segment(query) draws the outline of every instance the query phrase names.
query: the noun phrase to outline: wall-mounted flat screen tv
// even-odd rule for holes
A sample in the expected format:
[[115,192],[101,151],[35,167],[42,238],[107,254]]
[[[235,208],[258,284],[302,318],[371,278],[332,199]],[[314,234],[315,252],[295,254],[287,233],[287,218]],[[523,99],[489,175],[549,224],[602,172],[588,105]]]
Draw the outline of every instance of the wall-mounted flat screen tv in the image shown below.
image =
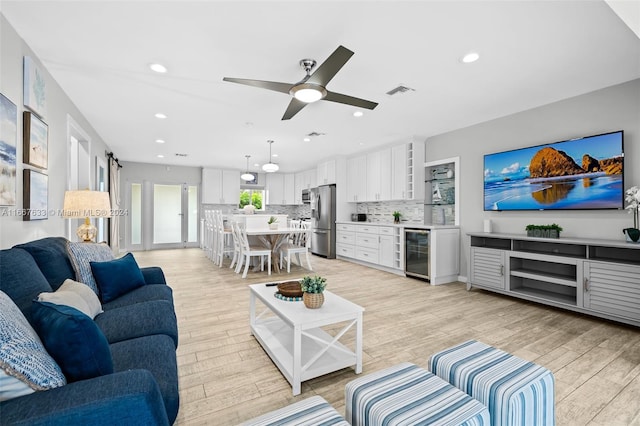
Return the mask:
[[609,133],[485,155],[484,160],[484,211],[535,210],[624,209],[624,190],[623,175],[624,169],[623,130]]

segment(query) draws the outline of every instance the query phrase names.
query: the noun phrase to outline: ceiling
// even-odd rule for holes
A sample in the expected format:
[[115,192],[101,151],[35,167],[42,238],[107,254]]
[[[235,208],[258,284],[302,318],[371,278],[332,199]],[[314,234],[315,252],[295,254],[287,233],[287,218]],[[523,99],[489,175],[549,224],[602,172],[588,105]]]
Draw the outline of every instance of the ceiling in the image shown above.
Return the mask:
[[[304,170],[333,155],[349,155],[415,137],[424,138],[521,111],[640,77],[640,39],[605,2],[597,1],[235,1],[1,1],[1,11],[120,160],[162,164],[246,169],[245,155],[251,155],[251,171],[269,160],[269,139],[274,140],[273,151],[283,173]],[[353,107],[325,101],[310,104],[289,121],[280,120],[290,100],[289,95],[222,81],[224,76],[295,83],[305,75],[298,62],[305,57],[323,61],[341,44],[356,53],[328,85],[326,89],[380,103],[377,108],[356,119]],[[464,65],[459,58],[471,51],[480,53],[479,61]],[[385,94],[400,84],[415,90],[392,96]],[[148,65],[157,62],[169,68],[166,74],[153,73]],[[302,138],[313,132],[322,133],[305,143]],[[158,111],[168,115],[164,121],[153,117]]]

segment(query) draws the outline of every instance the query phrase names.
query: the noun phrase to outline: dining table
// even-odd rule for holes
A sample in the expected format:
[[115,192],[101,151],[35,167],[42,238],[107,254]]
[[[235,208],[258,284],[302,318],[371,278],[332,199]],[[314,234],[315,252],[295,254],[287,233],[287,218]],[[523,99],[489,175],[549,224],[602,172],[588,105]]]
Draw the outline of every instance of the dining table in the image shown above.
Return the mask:
[[307,232],[307,229],[294,227],[279,227],[275,229],[265,228],[250,228],[246,230],[247,236],[256,236],[267,248],[271,249],[272,264],[273,272],[280,273],[279,256],[279,251],[283,244],[286,243],[289,238],[292,234]]

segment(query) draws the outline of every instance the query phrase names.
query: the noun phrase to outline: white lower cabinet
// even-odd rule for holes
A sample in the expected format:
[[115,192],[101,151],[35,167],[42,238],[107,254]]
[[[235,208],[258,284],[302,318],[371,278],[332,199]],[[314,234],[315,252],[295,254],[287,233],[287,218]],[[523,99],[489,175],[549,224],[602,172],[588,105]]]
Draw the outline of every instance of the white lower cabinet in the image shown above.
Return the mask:
[[625,317],[640,322],[640,267],[631,265],[614,265],[602,262],[584,262],[584,306],[591,310],[607,314]]
[[401,234],[400,228],[392,226],[375,225],[367,223],[360,224],[355,223],[351,224],[338,224],[337,227],[336,247],[337,255],[342,257],[354,259],[376,265],[396,270],[400,270],[402,266],[398,260],[400,255],[395,251],[400,250],[401,244],[396,244],[396,237]]
[[470,260],[471,266],[470,282],[476,284],[504,290],[505,286],[505,251],[487,248],[471,247],[471,256]]

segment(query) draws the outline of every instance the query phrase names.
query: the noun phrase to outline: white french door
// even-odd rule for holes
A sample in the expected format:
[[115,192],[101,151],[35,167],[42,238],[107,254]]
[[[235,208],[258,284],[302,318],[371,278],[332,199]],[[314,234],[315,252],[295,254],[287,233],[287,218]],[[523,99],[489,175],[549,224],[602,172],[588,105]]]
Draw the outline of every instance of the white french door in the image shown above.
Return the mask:
[[198,186],[186,184],[167,184],[147,182],[141,183],[129,183],[128,188],[129,214],[127,228],[129,250],[141,250],[198,247]]

